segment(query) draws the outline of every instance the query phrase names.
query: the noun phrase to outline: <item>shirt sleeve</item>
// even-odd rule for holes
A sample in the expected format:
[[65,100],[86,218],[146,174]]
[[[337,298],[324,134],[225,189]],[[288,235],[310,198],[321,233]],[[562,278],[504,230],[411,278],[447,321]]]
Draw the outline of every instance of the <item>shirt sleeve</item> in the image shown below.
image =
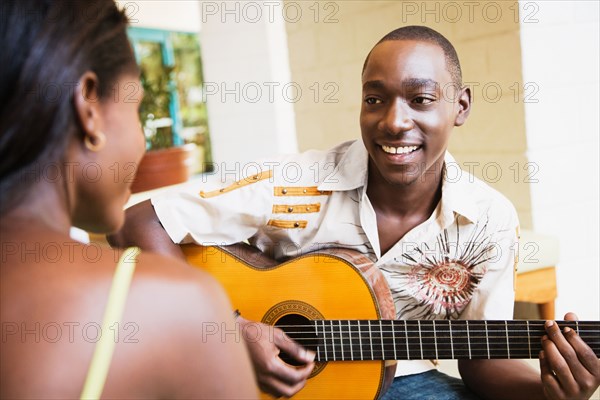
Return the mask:
[[270,171],[265,171],[235,182],[220,182],[216,176],[211,178],[202,178],[207,182],[191,183],[176,191],[167,192],[150,199],[155,211],[162,225],[174,243],[181,244],[193,242],[202,245],[228,245],[248,239],[256,233],[258,229],[266,224],[271,211],[273,185]]
[[486,263],[486,271],[480,283],[476,289],[472,300],[461,315],[460,319],[487,320],[509,320],[513,318],[515,292],[514,291],[514,282],[518,250],[518,234],[519,224],[516,209],[506,200],[508,204],[500,206],[504,212],[495,211],[495,221],[501,221],[495,224],[496,228],[490,243],[489,259]]

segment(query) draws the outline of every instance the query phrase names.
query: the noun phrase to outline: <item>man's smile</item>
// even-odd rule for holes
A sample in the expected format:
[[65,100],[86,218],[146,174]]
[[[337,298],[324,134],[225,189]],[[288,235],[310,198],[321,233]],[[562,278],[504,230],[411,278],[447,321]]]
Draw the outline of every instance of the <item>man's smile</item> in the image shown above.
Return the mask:
[[416,145],[408,146],[403,146],[397,147],[382,145],[381,147],[383,151],[389,154],[408,154],[413,152],[419,148],[421,146],[414,146]]

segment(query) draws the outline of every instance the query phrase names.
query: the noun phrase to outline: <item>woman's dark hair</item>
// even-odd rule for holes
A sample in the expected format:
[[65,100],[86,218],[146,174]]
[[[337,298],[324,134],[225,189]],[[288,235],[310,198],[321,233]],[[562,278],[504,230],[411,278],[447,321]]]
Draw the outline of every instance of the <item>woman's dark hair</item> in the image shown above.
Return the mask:
[[0,3],[0,47],[3,56],[0,65],[0,215],[14,206],[28,191],[30,187],[41,179],[48,179],[44,169],[53,164],[63,172],[62,159],[72,135],[82,134],[74,108],[73,94],[82,75],[88,70],[97,74],[99,101],[107,101],[117,80],[124,72],[135,72],[137,68],[134,56],[126,34],[127,18],[116,6],[113,0],[74,0],[10,0]]

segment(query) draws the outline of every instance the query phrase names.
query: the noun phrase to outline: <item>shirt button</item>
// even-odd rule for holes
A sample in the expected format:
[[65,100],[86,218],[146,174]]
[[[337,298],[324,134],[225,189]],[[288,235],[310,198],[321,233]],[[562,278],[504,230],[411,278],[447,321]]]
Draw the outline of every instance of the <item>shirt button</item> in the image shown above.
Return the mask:
[[294,228],[295,226],[296,228],[300,226],[301,225],[297,222],[295,222],[294,224]]
[[284,194],[288,193],[287,192],[287,189],[283,188],[285,189],[282,189],[281,193]]

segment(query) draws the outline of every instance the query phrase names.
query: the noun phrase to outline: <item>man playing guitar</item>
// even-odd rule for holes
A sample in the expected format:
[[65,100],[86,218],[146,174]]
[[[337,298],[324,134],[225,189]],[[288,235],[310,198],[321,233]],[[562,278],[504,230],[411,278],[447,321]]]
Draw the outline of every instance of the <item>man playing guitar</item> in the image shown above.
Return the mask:
[[[130,208],[125,228],[110,240],[120,246],[133,245],[182,258],[180,243],[231,244],[245,240],[277,259],[284,259],[323,248],[338,247],[356,249],[370,258],[386,277],[396,308],[396,319],[408,320],[473,319],[512,319],[515,245],[518,239],[518,220],[514,207],[504,196],[459,168],[447,149],[452,129],[465,123],[471,109],[471,91],[463,85],[459,60],[451,43],[439,33],[426,27],[412,26],[394,30],[379,41],[367,56],[362,73],[362,105],[360,117],[362,141],[346,142],[327,152],[310,152],[271,160],[253,174],[225,184],[216,180],[200,187],[191,187],[179,194],[167,194]],[[459,369],[464,382],[439,373],[428,360],[398,362],[397,376],[385,398],[439,398],[450,399],[483,398],[489,399],[588,398],[600,384],[600,361],[572,329],[563,332],[549,320],[540,355],[541,374],[517,360],[459,360]],[[291,396],[301,390],[313,368],[313,354],[287,339],[282,331],[274,329],[274,338],[248,342],[261,389],[277,396]],[[305,366],[295,368],[278,359],[280,349]],[[283,165],[299,165],[301,173],[290,177]],[[250,322],[240,318],[241,326]]]

